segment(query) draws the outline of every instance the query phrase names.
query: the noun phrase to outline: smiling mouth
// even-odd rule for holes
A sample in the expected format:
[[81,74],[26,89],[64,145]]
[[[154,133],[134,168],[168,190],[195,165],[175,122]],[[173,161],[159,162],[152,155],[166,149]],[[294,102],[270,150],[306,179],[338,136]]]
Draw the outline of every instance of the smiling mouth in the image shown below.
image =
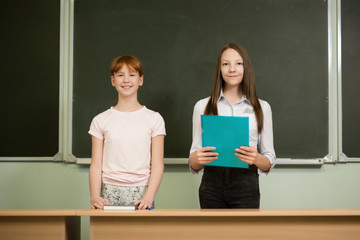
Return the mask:
[[132,88],[132,86],[120,86],[124,89],[128,89]]

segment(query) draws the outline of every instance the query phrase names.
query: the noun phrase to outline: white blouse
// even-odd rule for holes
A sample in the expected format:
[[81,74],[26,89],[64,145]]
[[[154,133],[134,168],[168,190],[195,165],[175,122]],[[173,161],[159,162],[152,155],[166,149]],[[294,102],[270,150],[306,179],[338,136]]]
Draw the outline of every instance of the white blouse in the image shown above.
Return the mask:
[[[259,99],[262,109],[264,117],[263,126],[263,131],[259,135],[257,129],[257,122],[253,108],[251,104],[244,96],[240,101],[233,105],[230,104],[221,91],[221,94],[217,103],[218,111],[218,115],[225,116],[249,116],[249,145],[257,148],[260,154],[267,157],[271,164],[270,170],[266,172],[260,170],[262,175],[267,175],[274,166],[275,164],[276,158],[273,141],[273,136],[272,113],[270,105],[266,101]],[[210,98],[208,97],[198,101],[194,106],[193,117],[193,132],[192,134],[193,138],[190,154],[202,146],[202,140],[201,117],[204,113],[205,108]],[[196,174],[199,172],[190,167],[192,173]]]

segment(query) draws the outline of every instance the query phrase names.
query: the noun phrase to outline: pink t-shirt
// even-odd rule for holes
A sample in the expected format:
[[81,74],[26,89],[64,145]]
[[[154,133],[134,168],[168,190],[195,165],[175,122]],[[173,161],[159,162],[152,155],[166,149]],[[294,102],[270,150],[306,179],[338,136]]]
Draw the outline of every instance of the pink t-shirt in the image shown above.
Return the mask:
[[94,118],[90,126],[89,134],[104,141],[102,176],[103,183],[119,185],[120,186],[143,186],[147,185],[150,174],[151,148],[151,139],[159,135],[166,135],[164,120],[159,113],[152,111],[145,107],[133,112],[122,112],[111,108],[101,113]]

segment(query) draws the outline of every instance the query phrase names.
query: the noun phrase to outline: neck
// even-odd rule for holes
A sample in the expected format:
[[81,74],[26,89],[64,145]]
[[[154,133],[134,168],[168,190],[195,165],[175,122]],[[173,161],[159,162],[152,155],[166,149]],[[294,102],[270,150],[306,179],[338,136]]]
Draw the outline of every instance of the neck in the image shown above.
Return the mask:
[[117,110],[124,112],[132,112],[141,109],[143,106],[138,102],[137,97],[123,97],[119,96],[118,99],[118,101],[115,107],[113,107]]
[[238,86],[233,86],[235,87],[229,86],[225,86],[223,90],[223,93],[224,95],[231,105],[233,105],[239,101],[242,97],[243,96],[241,91],[240,91]]

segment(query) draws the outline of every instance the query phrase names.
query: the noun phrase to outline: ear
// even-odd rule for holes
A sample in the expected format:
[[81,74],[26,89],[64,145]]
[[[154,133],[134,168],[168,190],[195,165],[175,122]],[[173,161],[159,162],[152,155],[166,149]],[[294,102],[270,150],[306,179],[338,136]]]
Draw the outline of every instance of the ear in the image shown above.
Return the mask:
[[114,75],[111,75],[111,82],[112,86],[115,86],[114,81],[115,83],[115,80]]
[[139,82],[139,86],[142,86],[143,84],[143,82],[144,76],[141,76]]

